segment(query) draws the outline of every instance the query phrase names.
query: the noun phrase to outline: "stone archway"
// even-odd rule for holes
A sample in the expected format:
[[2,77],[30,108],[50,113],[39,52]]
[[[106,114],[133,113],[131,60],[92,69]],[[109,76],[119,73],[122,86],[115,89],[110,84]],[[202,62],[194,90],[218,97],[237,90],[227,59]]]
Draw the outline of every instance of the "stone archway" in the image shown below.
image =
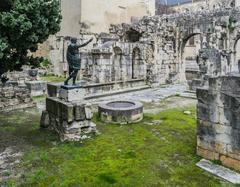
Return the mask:
[[122,54],[122,50],[118,47],[116,47],[113,49],[114,53],[112,64],[112,66],[111,77],[112,81],[121,81],[123,79],[122,74],[122,59],[123,55]]
[[182,70],[183,71],[185,78],[189,86],[192,87],[193,81],[200,78],[199,75],[199,66],[198,62],[199,56],[199,50],[200,50],[202,46],[202,42],[201,33],[193,33],[189,35],[182,40],[181,49],[181,55],[180,53]]
[[132,79],[139,79],[141,75],[141,53],[140,49],[136,47],[136,48],[133,49],[132,60]]

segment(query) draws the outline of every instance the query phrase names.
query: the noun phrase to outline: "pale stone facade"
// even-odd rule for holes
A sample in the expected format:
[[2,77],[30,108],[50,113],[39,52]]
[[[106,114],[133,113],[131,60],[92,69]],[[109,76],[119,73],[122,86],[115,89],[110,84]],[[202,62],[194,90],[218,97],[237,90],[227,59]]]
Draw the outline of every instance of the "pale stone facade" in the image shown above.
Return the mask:
[[[81,41],[86,40],[93,36],[93,37],[97,39],[99,34],[103,32],[108,32],[111,24],[128,23],[140,20],[144,16],[153,16],[155,13],[155,0],[111,0],[112,1],[106,0],[61,0],[61,11],[63,19],[61,24],[61,28],[60,32],[55,35],[57,36],[51,36],[48,41],[43,44],[39,46],[39,49],[35,55],[38,56],[43,56],[47,58],[52,62],[53,66],[53,72],[56,74],[62,74],[67,71],[66,58],[65,54],[66,52],[70,37],[78,37]],[[87,47],[92,49],[93,45],[92,44]]]
[[79,37],[80,31],[85,32],[95,33],[108,32],[109,28],[111,24],[127,23],[131,23],[134,18],[140,18],[147,15],[152,17],[155,13],[155,0],[110,0],[112,1],[106,0],[61,0],[62,13],[63,19],[61,25],[61,31],[56,35],[63,36],[74,36]]

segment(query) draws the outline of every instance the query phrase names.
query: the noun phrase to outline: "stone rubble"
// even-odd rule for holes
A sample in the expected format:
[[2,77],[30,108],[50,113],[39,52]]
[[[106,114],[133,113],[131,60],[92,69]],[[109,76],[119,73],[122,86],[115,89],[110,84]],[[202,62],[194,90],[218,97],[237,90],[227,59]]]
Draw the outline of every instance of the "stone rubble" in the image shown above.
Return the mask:
[[31,98],[29,90],[25,87],[22,87],[9,85],[7,86],[0,86],[0,111],[8,111],[18,109],[31,107],[35,106],[32,99]]

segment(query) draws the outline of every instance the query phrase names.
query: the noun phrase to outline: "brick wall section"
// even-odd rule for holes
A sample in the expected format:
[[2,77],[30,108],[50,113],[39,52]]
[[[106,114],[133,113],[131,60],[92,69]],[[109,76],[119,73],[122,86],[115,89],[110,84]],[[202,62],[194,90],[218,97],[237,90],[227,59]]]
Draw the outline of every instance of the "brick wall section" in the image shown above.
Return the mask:
[[209,81],[209,87],[205,88],[201,88],[197,89],[197,96],[198,100],[197,111],[197,154],[207,159],[214,160],[220,160],[222,164],[226,166],[240,171],[240,76],[222,76],[224,77],[210,78]]

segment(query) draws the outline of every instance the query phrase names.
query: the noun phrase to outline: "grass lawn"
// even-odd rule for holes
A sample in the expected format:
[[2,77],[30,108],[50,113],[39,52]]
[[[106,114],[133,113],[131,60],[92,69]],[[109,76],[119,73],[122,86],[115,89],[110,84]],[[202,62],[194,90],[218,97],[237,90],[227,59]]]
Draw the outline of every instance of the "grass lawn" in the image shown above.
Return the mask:
[[[233,186],[213,176],[195,166],[195,164],[201,159],[195,155],[196,143],[196,131],[195,108],[192,107],[183,109],[171,109],[163,111],[157,114],[146,114],[143,122],[138,124],[122,126],[116,125],[107,125],[100,122],[95,117],[95,121],[101,134],[94,138],[83,142],[73,143],[59,143],[56,135],[44,130],[39,130],[39,122],[40,114],[34,111],[26,112],[11,113],[7,115],[0,115],[1,126],[0,131],[0,136],[4,135],[11,147],[11,141],[20,142],[26,145],[26,152],[23,157],[15,172],[20,173],[20,178],[15,179],[11,178],[3,184],[10,186],[18,185],[19,186],[79,186],[128,186],[132,187],[151,186],[187,186],[191,187],[198,186],[208,187],[229,186]],[[155,120],[162,120],[161,125],[149,125],[143,124]],[[188,110],[192,111],[192,115],[184,115],[183,110]]]
[[64,82],[65,78],[66,77],[61,76],[47,75],[43,75],[45,76],[40,76],[39,79],[43,81],[52,82]]

